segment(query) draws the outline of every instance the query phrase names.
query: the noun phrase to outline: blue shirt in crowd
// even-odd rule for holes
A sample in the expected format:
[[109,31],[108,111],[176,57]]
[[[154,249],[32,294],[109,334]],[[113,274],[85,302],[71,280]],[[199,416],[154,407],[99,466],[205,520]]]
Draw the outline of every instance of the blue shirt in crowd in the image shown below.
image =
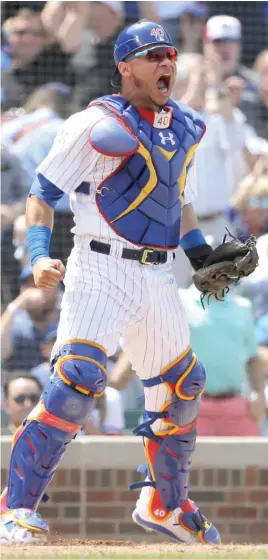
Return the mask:
[[[12,150],[19,158],[29,178],[30,186],[36,177],[36,169],[48,154],[53,144],[55,137],[63,125],[64,121],[56,112],[49,108],[40,108],[31,113],[16,118],[3,125],[2,130],[2,138],[12,143]],[[70,211],[69,204],[69,196],[65,194],[58,203],[56,207],[56,211]]]
[[27,311],[23,309],[19,309],[15,314],[11,329],[11,333],[12,355],[7,361],[3,363],[4,368],[8,370],[26,370],[30,371],[31,368],[36,366],[43,362],[44,360],[40,350],[40,344],[43,339],[43,332],[36,328]]
[[231,292],[227,295],[224,301],[220,302],[212,298],[205,305],[205,311],[202,307],[200,299],[200,292],[192,285],[189,289],[179,291],[186,313],[190,328],[191,342],[194,352],[205,367],[207,378],[205,390],[208,394],[217,394],[227,392],[242,393],[246,374],[246,362],[257,354],[257,347],[254,320],[250,301]]

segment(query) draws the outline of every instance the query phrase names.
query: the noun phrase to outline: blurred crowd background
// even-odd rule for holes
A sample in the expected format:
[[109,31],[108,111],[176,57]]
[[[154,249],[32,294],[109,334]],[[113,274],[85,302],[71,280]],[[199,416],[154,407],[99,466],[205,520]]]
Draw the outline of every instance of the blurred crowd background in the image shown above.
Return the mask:
[[[268,436],[268,2],[116,1],[50,1],[44,2],[2,2],[1,175],[1,303],[2,389],[1,400],[2,434],[11,434],[37,402],[50,374],[49,356],[56,336],[63,286],[49,292],[35,288],[26,245],[24,212],[25,202],[38,165],[47,154],[58,131],[69,115],[86,107],[92,99],[111,92],[110,78],[114,68],[113,47],[115,37],[124,26],[142,19],[159,22],[166,27],[179,50],[177,79],[173,94],[174,99],[190,105],[206,120],[207,131],[196,154],[198,195],[195,205],[201,228],[214,247],[221,242],[226,231],[244,240],[253,233],[257,238],[260,261],[255,273],[230,291],[224,302],[210,301],[203,310],[198,293],[191,283],[191,271],[182,251],[178,250],[174,270],[183,303],[188,317],[193,348],[207,370],[207,383],[201,406],[198,435]],[[142,387],[119,347],[117,353],[109,361],[109,388],[83,430],[84,435],[130,433],[140,419],[143,411]],[[71,230],[73,222],[67,194],[56,207],[51,255],[66,262],[73,244]]]

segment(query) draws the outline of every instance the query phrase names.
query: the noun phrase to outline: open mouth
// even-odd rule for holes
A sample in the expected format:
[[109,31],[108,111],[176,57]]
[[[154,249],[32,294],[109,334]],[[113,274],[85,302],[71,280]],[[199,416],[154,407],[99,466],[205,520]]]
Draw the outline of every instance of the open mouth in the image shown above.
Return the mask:
[[169,74],[164,74],[158,79],[157,84],[157,88],[163,93],[167,93],[169,89],[171,77]]

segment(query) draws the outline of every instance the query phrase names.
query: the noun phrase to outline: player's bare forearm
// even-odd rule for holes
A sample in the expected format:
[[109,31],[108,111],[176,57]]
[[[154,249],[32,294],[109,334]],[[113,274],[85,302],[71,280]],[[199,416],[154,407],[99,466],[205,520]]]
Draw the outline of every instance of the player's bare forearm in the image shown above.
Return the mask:
[[190,231],[195,229],[199,229],[199,226],[198,219],[193,208],[191,203],[190,203],[183,206],[181,220],[181,225],[180,234],[181,238],[185,235]]
[[47,227],[53,230],[54,209],[45,202],[34,195],[32,195],[27,199],[26,208],[26,228],[35,225],[42,225]]

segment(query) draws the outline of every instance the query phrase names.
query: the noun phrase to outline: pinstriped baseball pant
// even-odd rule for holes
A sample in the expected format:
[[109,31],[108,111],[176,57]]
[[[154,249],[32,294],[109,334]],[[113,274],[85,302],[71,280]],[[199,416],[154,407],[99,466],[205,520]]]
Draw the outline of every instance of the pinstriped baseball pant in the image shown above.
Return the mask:
[[[65,281],[65,291],[62,302],[62,307],[57,339],[53,350],[53,354],[69,339],[85,339],[102,345],[111,356],[118,347],[120,338],[124,339],[124,350],[140,378],[145,379],[159,375],[161,370],[182,354],[189,344],[189,331],[184,311],[172,271],[172,253],[169,254],[167,264],[154,266],[142,265],[135,261],[121,259],[122,247],[121,241],[113,241],[110,256],[91,252],[89,243],[91,239],[88,235],[75,237],[75,246],[68,260]],[[145,389],[145,408],[158,412],[170,396],[164,384]],[[153,428],[161,429],[160,422],[156,421]]]

